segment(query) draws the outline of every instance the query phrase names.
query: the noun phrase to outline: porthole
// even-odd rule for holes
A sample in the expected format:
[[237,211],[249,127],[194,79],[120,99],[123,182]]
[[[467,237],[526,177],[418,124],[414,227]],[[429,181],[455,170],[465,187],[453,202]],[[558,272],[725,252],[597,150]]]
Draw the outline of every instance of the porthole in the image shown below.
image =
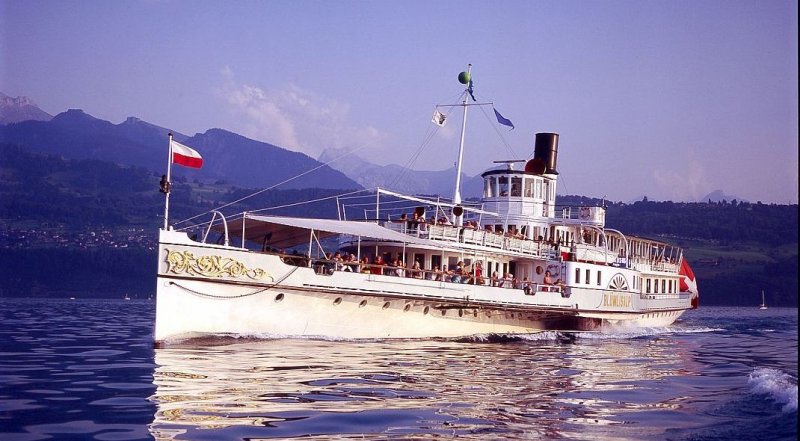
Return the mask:
[[333,302],[334,305],[338,305],[342,302],[342,298],[341,297],[337,297]]
[[430,307],[426,306],[423,311],[423,314],[427,315],[429,312],[429,308]]
[[390,302],[385,302],[383,305],[382,309],[388,309],[390,306]]
[[367,300],[366,299],[362,300],[359,304],[359,307],[363,307],[367,305]]
[[459,309],[458,313],[459,317],[463,317],[463,310]]
[[541,266],[537,266],[536,269],[536,274],[541,275],[543,272],[543,267]]
[[477,318],[478,314],[478,311],[477,310],[473,310],[473,316]]
[[281,302],[284,298],[285,297],[283,293],[279,293],[275,298],[275,302]]
[[441,315],[444,316],[447,314],[447,310],[443,309],[441,311]]
[[411,305],[410,303],[405,305],[404,310],[406,312],[410,310],[411,309]]

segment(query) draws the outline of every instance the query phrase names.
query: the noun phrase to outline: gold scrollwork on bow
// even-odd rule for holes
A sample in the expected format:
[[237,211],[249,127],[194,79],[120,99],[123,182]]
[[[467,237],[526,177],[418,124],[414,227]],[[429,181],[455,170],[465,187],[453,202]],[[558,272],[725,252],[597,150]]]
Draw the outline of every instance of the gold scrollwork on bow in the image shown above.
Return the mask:
[[191,252],[187,251],[180,252],[165,249],[166,253],[167,272],[176,274],[183,273],[217,278],[228,277],[238,278],[247,277],[254,280],[258,280],[267,278],[274,281],[274,278],[261,268],[248,269],[243,263],[231,258],[212,255],[196,257]]

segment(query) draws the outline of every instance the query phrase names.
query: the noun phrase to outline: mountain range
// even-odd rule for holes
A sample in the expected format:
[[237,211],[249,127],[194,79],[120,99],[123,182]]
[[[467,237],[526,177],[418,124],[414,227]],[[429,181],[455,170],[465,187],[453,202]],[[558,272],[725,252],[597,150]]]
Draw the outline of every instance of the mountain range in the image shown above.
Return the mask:
[[[347,152],[340,150],[326,150],[317,161],[306,155],[216,128],[190,136],[132,117],[119,124],[96,118],[80,109],[70,109],[53,117],[39,108],[27,97],[12,98],[0,92],[0,142],[20,145],[38,152],[57,155],[69,159],[94,159],[141,167],[160,173],[164,173],[167,139],[168,133],[172,133],[175,139],[200,151],[204,159],[204,167],[199,170],[184,170],[179,167],[173,168],[174,177],[209,182],[226,182],[240,187],[251,188],[277,187],[283,189],[315,188],[330,189],[354,189],[379,187],[406,193],[452,195],[455,169],[436,171],[415,171],[395,165],[378,166],[352,154],[328,167],[325,163]],[[481,178],[462,175],[462,194],[466,197],[481,195],[482,183]],[[314,170],[298,179],[290,179],[309,170]]]
[[[0,141],[24,146],[34,151],[57,155],[69,159],[90,159],[111,161],[116,163],[142,167],[160,174],[164,172],[167,138],[167,133],[172,133],[175,139],[197,149],[204,156],[204,167],[200,170],[185,170],[179,167],[173,169],[174,177],[209,182],[224,182],[244,188],[265,188],[281,184],[276,188],[285,189],[317,188],[326,189],[354,189],[379,187],[408,194],[452,196],[455,179],[455,168],[433,171],[416,171],[397,165],[376,165],[343,149],[326,149],[316,160],[304,154],[252,139],[221,129],[215,128],[190,136],[132,117],[118,124],[96,118],[78,109],[71,109],[54,116],[43,111],[30,99],[24,96],[13,98],[0,92]],[[462,174],[462,197],[480,197],[483,189],[483,181],[480,175],[472,177]],[[701,198],[697,202],[743,200],[717,190]],[[310,170],[314,170],[298,179],[290,179]]]

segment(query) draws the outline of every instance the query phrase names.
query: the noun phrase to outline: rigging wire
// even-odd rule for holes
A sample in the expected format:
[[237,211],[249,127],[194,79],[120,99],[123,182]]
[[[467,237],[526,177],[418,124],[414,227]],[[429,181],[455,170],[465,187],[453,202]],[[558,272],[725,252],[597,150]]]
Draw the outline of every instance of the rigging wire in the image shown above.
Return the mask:
[[349,155],[360,149],[357,149],[343,154],[327,162],[280,182],[269,187],[264,188],[241,198],[218,207],[174,223],[173,227],[178,225],[208,214],[214,211],[218,211],[267,191],[271,190],[279,186],[315,171]]

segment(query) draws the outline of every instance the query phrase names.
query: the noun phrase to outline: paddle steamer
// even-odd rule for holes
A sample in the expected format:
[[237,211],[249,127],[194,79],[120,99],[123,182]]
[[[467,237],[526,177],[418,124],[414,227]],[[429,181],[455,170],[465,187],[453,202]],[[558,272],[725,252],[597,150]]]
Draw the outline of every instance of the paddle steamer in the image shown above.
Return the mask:
[[[458,181],[452,201],[404,195],[384,189],[375,189],[373,215],[366,220],[319,219],[241,214],[228,220],[218,212],[199,241],[167,224],[159,233],[156,319],[154,337],[157,344],[206,335],[229,335],[350,339],[450,338],[480,335],[592,330],[611,325],[667,327],[687,310],[697,306],[698,293],[694,277],[681,249],[663,241],[631,236],[605,226],[606,206],[563,207],[556,204],[558,133],[536,133],[532,159],[525,161],[500,161],[483,173],[484,189],[479,203],[462,203]],[[406,201],[414,206],[407,216],[386,215],[386,201]],[[462,104],[465,125],[471,86],[468,70],[458,78],[467,86]],[[463,125],[456,177],[460,177],[464,143]],[[208,241],[209,230],[218,232],[221,242]],[[169,179],[162,188],[169,195]]]

